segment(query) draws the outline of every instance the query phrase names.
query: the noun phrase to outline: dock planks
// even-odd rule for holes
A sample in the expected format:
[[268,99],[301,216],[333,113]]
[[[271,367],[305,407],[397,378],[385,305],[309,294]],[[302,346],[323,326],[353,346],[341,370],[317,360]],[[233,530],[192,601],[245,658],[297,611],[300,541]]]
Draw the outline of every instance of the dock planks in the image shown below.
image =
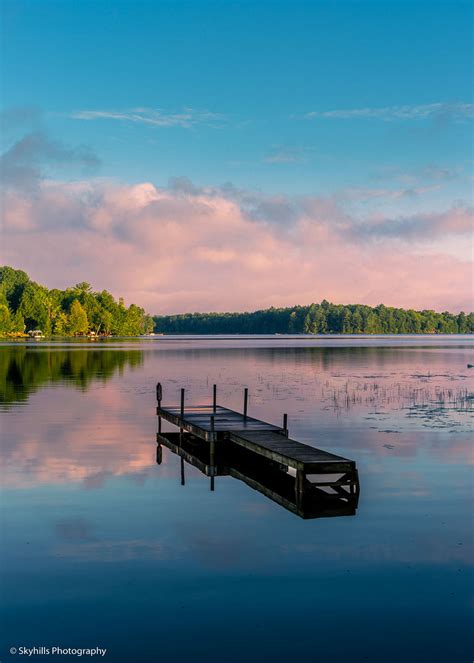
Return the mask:
[[215,411],[213,406],[201,406],[187,406],[182,413],[180,407],[157,407],[157,415],[183,429],[207,440],[225,438],[229,432],[282,431],[279,427],[253,418],[221,406],[216,406]]
[[355,463],[347,459],[310,446],[287,437],[281,434],[268,431],[255,431],[250,434],[245,431],[229,432],[229,439],[236,444],[275,461],[302,471],[306,474],[313,472],[341,472],[355,470]]
[[[159,383],[157,389],[158,402],[157,413],[158,417],[203,440],[212,443],[229,441],[253,453],[294,469],[304,476],[311,473],[348,472],[356,472],[355,462],[289,438],[285,428],[251,417],[247,415],[247,390],[245,391],[244,414],[219,405],[215,402],[211,405],[192,405],[184,406],[184,390],[182,390],[182,405],[164,407],[161,403],[162,389]],[[214,399],[217,390],[214,386]]]

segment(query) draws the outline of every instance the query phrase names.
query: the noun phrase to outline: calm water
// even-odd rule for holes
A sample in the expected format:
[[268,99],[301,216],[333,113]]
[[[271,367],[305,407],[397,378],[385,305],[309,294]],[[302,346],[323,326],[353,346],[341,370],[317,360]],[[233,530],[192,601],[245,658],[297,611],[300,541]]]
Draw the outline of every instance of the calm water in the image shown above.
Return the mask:
[[[253,662],[306,661],[460,662],[472,660],[472,435],[474,376],[474,339],[462,337],[363,339],[250,338],[174,339],[168,337],[132,342],[0,345],[3,481],[1,515],[2,623],[1,660],[18,660],[8,654],[9,647],[103,647],[108,661],[178,662],[185,661]],[[164,384],[164,404],[178,402],[180,386],[186,387],[189,402],[209,402],[213,382],[218,383],[218,401],[240,410],[244,385],[250,389],[250,414],[278,424],[288,411],[290,436],[357,461],[362,492],[356,516],[303,520],[232,477],[217,478],[215,492],[209,491],[209,480],[193,467],[185,466],[185,486],[181,485],[180,459],[164,448],[162,465],[156,465],[155,383],[159,380]]]

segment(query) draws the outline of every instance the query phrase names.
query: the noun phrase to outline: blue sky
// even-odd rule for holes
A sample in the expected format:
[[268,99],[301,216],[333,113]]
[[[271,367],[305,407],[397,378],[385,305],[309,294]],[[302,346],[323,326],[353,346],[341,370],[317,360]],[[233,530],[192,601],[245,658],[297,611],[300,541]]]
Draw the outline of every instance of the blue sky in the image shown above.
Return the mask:
[[[242,231],[274,253],[274,272],[254,301],[238,297],[232,305],[241,308],[283,303],[305,303],[307,298],[438,307],[468,307],[473,295],[468,283],[473,241],[468,229],[472,215],[472,82],[472,4],[453,2],[266,2],[191,2],[4,0],[2,7],[2,94],[3,104],[2,169],[11,190],[5,204],[9,249],[3,257],[60,288],[86,269],[102,288],[121,259],[142,260],[146,246],[154,251],[145,259],[152,264],[164,242],[162,228],[179,226],[180,238],[195,232],[198,222],[207,243],[187,248],[203,260],[202,285],[186,296],[189,278],[172,286],[174,273],[160,258],[158,283],[143,274],[125,295],[158,309],[233,308],[222,292],[209,293],[209,282],[233,283],[233,292],[243,291],[248,284],[235,285],[239,270],[255,270],[250,282],[266,283],[262,276],[268,255],[253,255],[250,264],[242,264],[235,240],[226,246],[225,231],[238,221]],[[27,251],[34,228],[45,247],[67,230],[81,234],[83,254],[72,257],[55,272],[44,258]],[[418,257],[423,256],[426,273],[438,270],[445,257],[444,270],[457,276],[433,286],[427,283],[412,297]],[[95,231],[117,252],[106,272],[100,272],[91,255]],[[376,287],[387,258],[395,253],[405,259],[392,267],[403,287],[396,295],[387,280],[385,289]],[[286,291],[282,267],[293,273],[302,264],[307,272]],[[332,243],[333,258],[324,268],[312,259]],[[348,254],[352,254],[351,271],[341,280]],[[352,272],[366,270],[355,290]],[[202,203],[211,211],[200,218]],[[174,269],[183,270],[178,253]],[[158,287],[164,298],[155,299]]]
[[[106,2],[23,2],[4,2],[4,42],[3,94],[8,106],[38,106],[51,132],[66,142],[89,144],[101,158],[100,174],[134,181],[149,180],[162,185],[171,176],[185,176],[201,184],[219,184],[228,180],[239,186],[289,192],[322,192],[348,186],[365,186],[381,178],[386,171],[422,169],[430,163],[451,170],[469,170],[472,153],[466,117],[450,121],[435,113],[424,118],[400,119],[388,112],[381,117],[308,117],[312,112],[471,103],[472,24],[469,3],[363,2]],[[88,120],[71,119],[74,114],[84,110],[123,113],[138,108],[158,110],[165,116],[176,116],[191,108],[196,118],[191,126],[160,126],[114,119]]]

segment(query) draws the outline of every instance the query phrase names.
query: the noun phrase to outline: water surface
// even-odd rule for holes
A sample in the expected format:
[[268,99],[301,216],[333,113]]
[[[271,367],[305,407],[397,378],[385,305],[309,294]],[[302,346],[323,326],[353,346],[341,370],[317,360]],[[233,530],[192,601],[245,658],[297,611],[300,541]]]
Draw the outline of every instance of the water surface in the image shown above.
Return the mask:
[[[2,660],[9,660],[8,648],[24,646],[106,647],[110,661],[208,661],[212,655],[220,661],[285,661],[296,656],[311,661],[471,661],[470,616],[472,609],[472,418],[474,345],[470,337],[309,338],[275,337],[158,338],[110,342],[1,344],[0,349],[0,387],[2,427]],[[180,460],[164,448],[162,465],[156,465],[155,383],[159,380],[164,384],[164,403],[176,403],[183,385],[190,403],[210,402],[213,382],[218,384],[218,402],[240,410],[244,385],[250,389],[250,415],[279,424],[287,411],[291,437],[357,461],[362,492],[356,516],[302,520],[230,476],[217,478],[214,493],[199,470],[187,465],[182,487]]]

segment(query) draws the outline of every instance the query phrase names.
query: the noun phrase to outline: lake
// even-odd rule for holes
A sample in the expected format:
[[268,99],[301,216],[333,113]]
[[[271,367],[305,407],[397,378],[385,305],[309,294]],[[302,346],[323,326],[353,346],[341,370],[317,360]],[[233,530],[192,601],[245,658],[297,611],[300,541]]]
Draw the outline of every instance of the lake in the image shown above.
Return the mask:
[[[474,338],[458,336],[401,337],[160,337],[109,341],[0,343],[0,370],[2,450],[1,590],[2,660],[14,660],[9,647],[107,648],[106,660],[138,662],[277,662],[289,661],[460,662],[472,660],[472,436],[474,376]],[[156,463],[156,381],[163,383],[163,404],[179,403],[180,388],[185,386],[187,403],[211,403],[213,383],[218,385],[218,403],[241,411],[243,387],[249,387],[249,415],[279,424],[286,411],[292,438],[357,461],[361,495],[355,515],[303,519],[232,476],[215,477],[215,491],[210,491],[209,478],[187,463],[183,473],[179,457],[164,447],[161,465]]]

